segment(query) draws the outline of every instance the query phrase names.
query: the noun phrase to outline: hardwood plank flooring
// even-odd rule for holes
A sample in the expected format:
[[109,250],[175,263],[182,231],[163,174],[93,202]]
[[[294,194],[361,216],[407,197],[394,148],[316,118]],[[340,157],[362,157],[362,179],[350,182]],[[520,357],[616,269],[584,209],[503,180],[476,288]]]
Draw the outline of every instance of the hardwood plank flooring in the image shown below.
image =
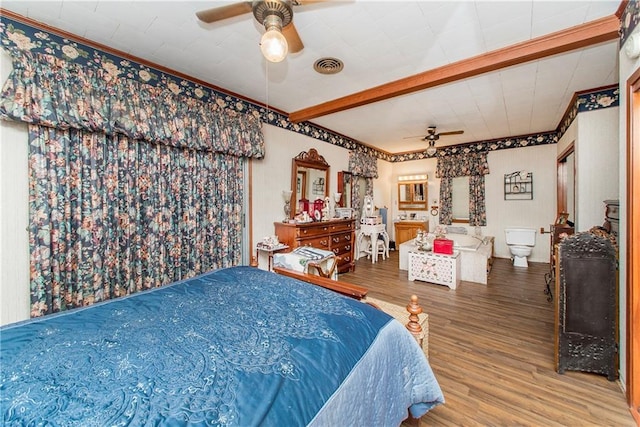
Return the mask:
[[446,403],[427,413],[421,420],[422,426],[635,426],[618,381],[609,382],[604,376],[581,372],[570,372],[560,375],[554,370],[554,307],[544,293],[544,275],[550,266],[544,263],[530,263],[527,269],[513,267],[508,259],[496,259],[487,286],[463,281],[455,291],[443,286],[418,281],[410,282],[406,271],[398,270],[398,251],[392,251],[389,259],[373,264],[364,257],[357,261],[355,272],[341,274],[339,279],[369,288],[369,296],[404,306],[412,294],[416,294],[424,311],[429,314],[429,361],[444,392]]

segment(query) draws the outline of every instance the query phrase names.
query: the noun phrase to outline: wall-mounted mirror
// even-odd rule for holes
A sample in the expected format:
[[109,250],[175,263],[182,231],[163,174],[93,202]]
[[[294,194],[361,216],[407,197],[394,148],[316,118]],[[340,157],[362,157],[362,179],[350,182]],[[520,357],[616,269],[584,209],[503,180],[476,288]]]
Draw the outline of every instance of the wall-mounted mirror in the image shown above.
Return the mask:
[[407,181],[398,183],[398,206],[399,210],[427,210],[428,191],[427,180],[422,181]]
[[292,196],[291,204],[292,208],[290,217],[293,218],[295,214],[300,212],[300,200],[306,200],[312,203],[315,199],[323,199],[329,195],[329,178],[330,166],[320,154],[315,149],[311,148],[308,152],[303,151],[294,158],[292,162],[292,184],[291,182]]
[[338,204],[341,207],[352,208],[352,181],[353,177],[351,173],[346,171],[338,172],[337,187],[339,193],[341,193],[341,198]]

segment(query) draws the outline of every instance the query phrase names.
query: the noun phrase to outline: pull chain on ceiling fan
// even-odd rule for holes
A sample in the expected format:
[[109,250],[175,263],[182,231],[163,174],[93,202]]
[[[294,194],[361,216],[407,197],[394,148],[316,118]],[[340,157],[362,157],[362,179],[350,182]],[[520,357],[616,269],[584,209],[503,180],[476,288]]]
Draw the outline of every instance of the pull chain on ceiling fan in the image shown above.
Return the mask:
[[265,27],[266,31],[262,37],[260,44],[261,50],[265,58],[271,62],[280,62],[286,57],[288,52],[296,53],[302,50],[304,46],[293,23],[293,6],[297,6],[326,1],[329,0],[259,0],[257,1],[247,1],[200,11],[195,14],[202,22],[209,23],[219,21],[251,12],[256,20]]

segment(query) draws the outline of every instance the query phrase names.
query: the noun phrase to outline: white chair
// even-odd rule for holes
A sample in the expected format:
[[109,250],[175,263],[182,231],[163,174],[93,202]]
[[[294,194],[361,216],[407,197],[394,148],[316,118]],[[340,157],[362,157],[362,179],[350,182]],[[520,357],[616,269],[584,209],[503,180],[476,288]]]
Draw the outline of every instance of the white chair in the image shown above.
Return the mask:
[[384,231],[378,235],[376,242],[373,245],[369,236],[368,240],[367,257],[368,259],[372,256],[378,257],[376,256],[381,255],[383,260],[386,260],[389,256],[389,237],[387,232]]

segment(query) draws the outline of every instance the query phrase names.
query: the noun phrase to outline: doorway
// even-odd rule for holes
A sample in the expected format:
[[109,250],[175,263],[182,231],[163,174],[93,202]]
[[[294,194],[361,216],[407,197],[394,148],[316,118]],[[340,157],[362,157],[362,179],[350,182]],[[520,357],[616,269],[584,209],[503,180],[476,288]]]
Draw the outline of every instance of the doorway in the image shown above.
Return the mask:
[[568,220],[577,224],[575,213],[575,158],[574,141],[558,156],[557,165],[557,213],[564,212],[568,213]]
[[640,328],[638,324],[640,320],[640,210],[637,202],[633,203],[633,195],[640,191],[640,126],[637,125],[640,121],[640,70],[638,70],[627,80],[627,109],[626,113],[627,133],[627,183],[626,200],[628,225],[626,234],[627,250],[626,268],[627,282],[626,326],[627,330],[626,340],[627,382],[628,403],[632,414],[637,423],[640,424]]

